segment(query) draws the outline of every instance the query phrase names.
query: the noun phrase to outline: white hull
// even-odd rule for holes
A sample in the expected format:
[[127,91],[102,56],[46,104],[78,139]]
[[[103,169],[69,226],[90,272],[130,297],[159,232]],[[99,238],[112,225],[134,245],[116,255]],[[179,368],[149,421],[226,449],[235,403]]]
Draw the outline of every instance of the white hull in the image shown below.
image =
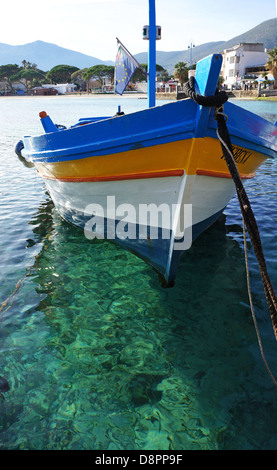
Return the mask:
[[[197,175],[185,175],[181,177],[169,177],[119,181],[101,182],[63,182],[55,180],[47,180],[46,184],[55,205],[59,212],[66,218],[66,212],[88,214],[90,204],[100,205],[105,210],[105,217],[109,217],[107,210],[107,196],[115,199],[115,208],[119,214],[120,206],[129,204],[134,207],[136,211],[130,211],[124,219],[128,222],[138,224],[139,206],[145,204],[154,204],[158,206],[165,203],[171,207],[179,203],[192,205],[192,224],[194,225],[204,221],[223,209],[235,193],[234,182],[228,178],[220,178]],[[166,219],[165,229],[173,229],[172,224],[168,224]],[[153,225],[159,225],[158,221],[154,218]]]
[[[104,238],[116,241],[150,262],[167,280],[170,275],[171,263],[176,250],[180,252],[190,248],[193,239],[214,221],[216,216],[220,215],[234,194],[235,190],[233,181],[228,178],[219,178],[196,175],[185,175],[181,177],[170,177],[104,182],[63,182],[55,180],[47,180],[46,184],[56,207],[62,217],[76,225],[83,228],[87,238]],[[153,250],[157,241],[164,247],[157,255],[156,259],[146,253],[149,246]],[[196,236],[193,233],[193,227],[198,227]],[[180,232],[185,234],[184,238],[180,237]],[[179,245],[176,240],[180,239]]]

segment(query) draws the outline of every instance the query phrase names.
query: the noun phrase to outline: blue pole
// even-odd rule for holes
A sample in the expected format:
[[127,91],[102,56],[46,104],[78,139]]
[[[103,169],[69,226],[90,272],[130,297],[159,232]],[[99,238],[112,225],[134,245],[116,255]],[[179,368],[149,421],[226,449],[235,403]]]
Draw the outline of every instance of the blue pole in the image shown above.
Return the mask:
[[149,0],[149,40],[148,63],[148,104],[149,108],[155,106],[155,94],[156,90],[155,88],[156,82],[155,84],[156,78],[156,19],[155,4],[155,0]]

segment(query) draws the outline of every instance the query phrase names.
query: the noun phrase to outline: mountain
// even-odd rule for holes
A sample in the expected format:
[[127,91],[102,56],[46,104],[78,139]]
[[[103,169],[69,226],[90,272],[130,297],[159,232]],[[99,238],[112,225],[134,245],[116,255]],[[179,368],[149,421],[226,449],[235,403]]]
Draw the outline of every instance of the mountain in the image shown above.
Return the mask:
[[[167,69],[170,74],[173,74],[175,64],[179,62],[190,62],[190,50],[183,51],[176,51],[170,52],[156,51],[156,63]],[[223,41],[219,41],[217,42],[211,42],[200,45],[193,48],[192,55],[194,63],[203,58],[213,53],[218,53],[222,49],[222,45],[226,43]],[[147,53],[143,52],[144,53],[139,53],[134,56],[139,63],[147,63]]]
[[[81,68],[89,67],[99,64],[113,65],[113,61],[103,61],[100,59],[61,47],[54,44],[38,40],[34,42],[23,45],[14,46],[0,43],[0,65],[11,64],[15,63],[19,65],[24,60],[37,64],[38,68],[45,71],[49,70],[54,66],[62,64],[71,65]],[[192,51],[193,62],[196,62],[204,57],[213,53],[219,53],[233,46],[242,42],[256,42],[263,43],[265,48],[271,49],[277,45],[277,19],[273,18],[262,23],[248,31],[227,41],[210,42],[195,47]],[[171,75],[174,70],[174,66],[180,61],[190,63],[190,50],[184,51],[175,51],[171,52],[157,51],[157,63],[167,69]],[[147,63],[147,53],[139,53],[134,56],[141,63]]]
[[97,58],[78,52],[58,46],[54,44],[38,40],[31,43],[16,46],[0,43],[0,65],[11,64],[16,64],[21,65],[22,60],[26,60],[32,63],[36,63],[40,70],[47,71],[57,65],[63,64],[75,66],[81,69],[87,67],[99,64],[113,65],[113,62],[109,61],[103,61]]
[[[263,43],[265,48],[272,49],[277,45],[277,22],[276,18],[274,18],[263,22],[257,26],[246,32],[227,41],[210,42],[195,47],[192,51],[192,55],[194,63],[206,56],[215,53],[222,53],[226,49],[243,42]],[[180,61],[190,63],[190,50],[184,50],[186,51],[165,52],[157,51],[157,63],[165,68],[172,74],[174,70],[174,66]],[[147,63],[147,53],[140,53],[135,55],[135,58],[141,63]]]

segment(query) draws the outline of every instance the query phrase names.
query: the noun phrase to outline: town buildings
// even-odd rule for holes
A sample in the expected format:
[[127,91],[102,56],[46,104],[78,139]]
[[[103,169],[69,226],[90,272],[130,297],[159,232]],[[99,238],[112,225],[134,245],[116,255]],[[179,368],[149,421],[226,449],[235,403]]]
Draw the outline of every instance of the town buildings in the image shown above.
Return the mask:
[[223,62],[221,74],[224,79],[224,84],[229,90],[233,87],[238,88],[246,88],[257,78],[262,78],[262,73],[266,71],[266,65],[268,58],[268,54],[262,43],[241,43],[229,49],[224,50],[223,57]]

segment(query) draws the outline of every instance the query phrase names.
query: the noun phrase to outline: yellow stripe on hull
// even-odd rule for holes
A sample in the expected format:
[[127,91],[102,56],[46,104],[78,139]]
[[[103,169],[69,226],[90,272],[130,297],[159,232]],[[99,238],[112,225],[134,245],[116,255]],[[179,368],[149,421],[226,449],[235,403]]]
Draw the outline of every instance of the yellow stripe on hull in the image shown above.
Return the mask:
[[[230,177],[229,172],[222,151],[220,143],[217,139],[208,137],[204,138],[195,138],[113,154],[101,156],[94,156],[82,159],[51,163],[36,163],[36,167],[42,177],[53,179],[60,179],[70,181],[86,181],[126,179],[162,176],[168,176],[168,172],[173,175],[184,170],[187,175],[201,174],[209,176]],[[248,178],[254,176],[256,169],[262,164],[266,157],[254,151],[233,145],[234,155],[241,177]]]

